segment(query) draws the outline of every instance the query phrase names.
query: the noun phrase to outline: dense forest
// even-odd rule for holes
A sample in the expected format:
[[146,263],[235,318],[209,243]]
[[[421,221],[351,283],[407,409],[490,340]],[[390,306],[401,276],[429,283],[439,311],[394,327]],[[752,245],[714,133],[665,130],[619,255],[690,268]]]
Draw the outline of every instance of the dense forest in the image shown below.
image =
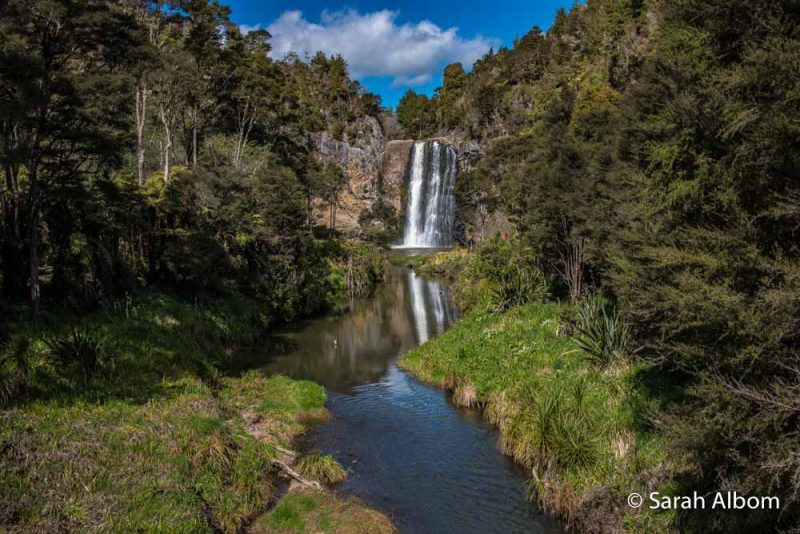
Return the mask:
[[[340,310],[355,296],[367,294],[383,277],[382,259],[368,247],[313,228],[315,198],[333,205],[344,180],[344,169],[317,156],[312,135],[323,130],[342,140],[351,120],[381,115],[380,100],[350,79],[342,57],[269,59],[270,37],[264,30],[244,34],[229,19],[231,10],[215,1],[10,0],[0,6],[0,333],[0,529],[7,531],[96,531],[235,532],[256,521],[272,500],[277,473],[274,463],[284,456],[275,447],[287,446],[313,422],[327,419],[324,389],[317,384],[255,374],[234,378],[223,370],[240,348],[253,345],[267,326],[318,312]],[[360,517],[358,505],[324,494],[311,501],[341,522],[368,521],[370,531],[390,531],[390,522],[375,511]],[[315,466],[316,456],[305,456],[303,466]]]
[[[281,400],[311,395],[313,410],[323,411],[324,394],[310,387],[249,377],[240,383],[219,374],[220,362],[267,325],[340,308],[348,297],[367,294],[382,277],[383,263],[369,245],[342,240],[335,230],[336,198],[349,179],[343,168],[315,154],[314,133],[346,140],[352,122],[368,116],[381,123],[386,137],[437,138],[475,143],[478,155],[462,161],[455,184],[458,213],[470,233],[476,214],[500,213],[512,235],[487,241],[480,253],[486,265],[521,265],[536,276],[509,290],[502,311],[532,299],[580,303],[597,298],[630,328],[631,356],[643,364],[635,379],[657,406],[641,420],[665,436],[676,468],[667,482],[677,495],[735,489],[743,494],[780,496],[780,511],[683,511],[670,526],[692,532],[794,531],[800,527],[800,6],[794,0],[590,0],[558,13],[547,32],[534,28],[508,48],[491,51],[473,65],[449,64],[433,97],[408,91],[393,114],[349,75],[345,58],[324,56],[269,59],[270,35],[263,29],[244,34],[217,0],[8,0],[0,6],[0,401],[0,468],[6,490],[0,491],[0,524],[58,529],[97,527],[102,519],[69,515],[66,500],[39,524],[30,509],[50,509],[25,491],[29,473],[43,496],[52,479],[37,456],[60,443],[34,440],[68,431],[62,421],[114,419],[118,412],[89,413],[84,403],[127,398],[134,423],[153,397],[171,399],[149,421],[202,407],[218,426],[198,438],[187,432],[172,463],[186,484],[176,502],[217,531],[239,531],[267,497],[245,473],[272,453],[226,427],[230,413],[258,388],[272,388]],[[216,435],[223,460],[209,468],[191,451]],[[63,407],[33,416],[11,409],[44,399],[70,399]],[[147,513],[128,510],[111,529],[133,529]],[[314,209],[330,204],[329,229],[315,228]],[[84,491],[64,481],[62,500]],[[156,498],[125,493],[126,503]],[[202,356],[184,361],[186,347]]]
[[401,101],[396,116],[406,131],[415,136],[451,135],[487,141],[484,157],[456,181],[459,208],[478,207],[507,214],[559,297],[577,299],[598,292],[613,300],[633,329],[641,357],[675,388],[663,391],[666,414],[660,421],[679,455],[689,454],[693,462],[681,483],[703,494],[719,487],[782,497],[782,514],[765,517],[699,512],[683,520],[701,531],[751,531],[756,528],[797,528],[800,473],[800,202],[800,9],[796,2],[716,0],[653,1],[599,0],[577,5],[568,13],[560,10],[547,33],[535,28],[508,48],[487,54],[467,74],[459,63],[444,69],[444,83],[432,98],[408,92]]
[[262,298],[276,316],[291,318],[324,307],[322,256],[330,254],[311,238],[311,198],[332,196],[341,185],[341,172],[313,158],[310,133],[327,128],[340,131],[355,117],[379,114],[379,99],[348,78],[345,60],[320,54],[305,62],[294,56],[279,62],[269,59],[269,34],[261,30],[244,35],[229,19],[229,9],[214,2],[131,2],[14,1],[3,6],[0,65],[3,181],[0,190],[0,289],[4,302],[27,297],[35,316],[45,302],[87,310],[108,304],[141,286],[157,284],[189,290],[234,291]]

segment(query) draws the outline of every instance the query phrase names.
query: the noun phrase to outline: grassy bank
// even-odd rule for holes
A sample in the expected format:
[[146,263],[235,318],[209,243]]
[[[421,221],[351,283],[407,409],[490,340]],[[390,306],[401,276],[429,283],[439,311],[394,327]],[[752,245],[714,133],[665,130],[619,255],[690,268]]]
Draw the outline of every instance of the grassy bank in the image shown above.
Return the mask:
[[279,533],[314,534],[322,532],[338,532],[344,534],[388,534],[396,532],[390,521],[383,514],[366,508],[354,497],[345,499],[337,498],[328,493],[302,491],[293,493],[283,498],[274,509],[254,523],[251,530],[254,534],[275,534]]
[[[235,298],[189,301],[174,296],[148,293],[116,302],[104,311],[76,318],[61,314],[45,314],[36,328],[14,323],[0,349],[0,530],[15,532],[46,531],[84,531],[237,532],[256,521],[274,500],[279,474],[272,461],[293,462],[297,456],[288,453],[308,427],[327,418],[324,389],[316,384],[252,371],[240,377],[225,376],[221,371],[240,348],[253,342],[270,321],[259,303]],[[377,268],[370,257],[364,256],[334,266],[333,273],[343,272],[343,283],[336,279],[329,281],[334,294],[349,290],[354,279],[362,292]],[[379,514],[325,492],[315,496],[331,507],[350,507],[390,523]],[[330,523],[331,531],[341,531],[335,513]],[[369,265],[369,273],[359,279],[359,265]],[[307,510],[309,517],[318,517],[319,511]]]
[[[0,413],[0,436],[4,451],[0,460],[2,528],[19,531],[102,531],[234,532],[269,504],[276,479],[270,463],[278,455],[274,445],[287,444],[313,419],[324,417],[324,391],[313,383],[294,382],[282,377],[267,378],[253,374],[240,379],[223,379],[216,393],[198,379],[186,378],[162,384],[162,393],[144,403],[117,401],[98,403],[79,401],[64,405],[58,402],[40,402]],[[247,430],[252,421],[234,408],[247,395],[261,426],[270,431],[256,437]]]
[[530,494],[546,512],[565,519],[580,532],[608,532],[612,531],[659,532],[667,530],[672,516],[629,509],[626,500],[630,492],[668,491],[666,484],[674,468],[663,439],[650,423],[658,405],[648,394],[643,379],[647,369],[643,365],[620,359],[601,369],[591,362],[568,332],[568,318],[575,312],[569,306],[551,302],[532,302],[501,311],[493,304],[502,292],[490,276],[480,276],[492,270],[462,250],[411,259],[419,273],[444,275],[454,280],[454,294],[467,311],[451,330],[408,353],[399,364],[424,380],[452,391],[458,404],[483,407],[486,417],[500,429],[500,448],[531,471]]

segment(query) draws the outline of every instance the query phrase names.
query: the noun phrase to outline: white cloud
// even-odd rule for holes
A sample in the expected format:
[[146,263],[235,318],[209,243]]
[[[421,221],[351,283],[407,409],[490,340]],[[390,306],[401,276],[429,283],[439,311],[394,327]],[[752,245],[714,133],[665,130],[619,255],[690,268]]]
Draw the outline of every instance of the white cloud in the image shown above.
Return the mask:
[[491,47],[498,44],[496,40],[477,36],[469,40],[459,37],[457,28],[443,29],[428,20],[400,25],[396,23],[397,12],[385,10],[362,14],[353,10],[346,11],[323,12],[320,23],[313,23],[307,20],[300,11],[287,11],[266,28],[272,35],[273,57],[280,58],[291,52],[297,53],[301,58],[322,51],[328,55],[341,54],[348,62],[352,76],[359,79],[368,76],[393,77],[393,87],[425,84],[448,63],[461,62],[468,68]]
[[246,34],[252,31],[254,31],[262,29],[262,26],[258,24],[253,25],[245,24],[241,24],[240,26],[239,24],[239,29],[242,33]]

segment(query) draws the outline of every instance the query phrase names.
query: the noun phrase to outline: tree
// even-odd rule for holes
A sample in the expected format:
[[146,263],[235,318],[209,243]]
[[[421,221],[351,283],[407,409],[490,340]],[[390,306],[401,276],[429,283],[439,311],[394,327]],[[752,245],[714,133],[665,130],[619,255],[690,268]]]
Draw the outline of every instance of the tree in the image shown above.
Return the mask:
[[329,206],[329,228],[334,231],[336,227],[336,212],[338,205],[338,200],[339,194],[343,186],[347,185],[347,176],[342,168],[338,165],[334,163],[328,163],[323,167],[319,186],[325,199]]
[[151,72],[158,67],[158,48],[164,44],[162,35],[166,20],[160,7],[160,3],[156,3],[157,8],[153,9],[152,2],[144,0],[134,0],[130,5],[126,6],[137,22],[147,30],[148,39],[145,43],[131,51],[132,71],[135,81],[135,115],[137,178],[139,187],[143,187],[146,177],[145,154],[145,145],[144,136],[148,113],[147,102],[151,92],[149,88],[149,79]]
[[4,149],[6,180],[18,193],[21,186],[27,189],[24,209],[29,269],[30,302],[34,314],[38,314],[41,296],[39,277],[42,213],[50,191],[79,181],[81,173],[96,172],[119,163],[120,148],[126,145],[130,78],[125,71],[131,48],[140,45],[144,38],[132,18],[117,7],[104,2],[55,0],[36,2],[28,0],[11,0],[4,9],[2,48],[0,52],[0,78],[5,138]]
[[230,9],[219,4],[218,0],[179,0],[175,6],[181,14],[185,14],[183,21],[186,26],[182,34],[182,45],[189,57],[188,68],[181,70],[184,77],[182,96],[185,103],[183,107],[186,156],[186,165],[196,169],[199,131],[205,121],[205,113],[214,105],[218,82],[218,78],[214,72],[222,49],[223,31],[230,30],[233,26],[229,19]]
[[800,371],[798,306],[800,261],[797,231],[800,226],[796,201],[800,194],[797,112],[798,100],[787,96],[798,91],[798,78],[788,73],[800,63],[798,48],[800,12],[788,3],[704,2],[682,0],[664,10],[663,37],[643,65],[635,90],[631,91],[621,164],[613,176],[619,209],[609,280],[625,312],[648,349],[645,354],[682,381],[686,400],[674,408],[668,429],[674,443],[696,461],[688,491],[727,487],[748,494],[781,495],[781,514],[689,514],[686,520],[693,529],[710,531],[791,529],[798,521],[798,451]]
[[463,96],[467,80],[467,76],[461,63],[454,63],[445,67],[443,74],[443,86],[437,90],[435,99],[437,124],[441,128],[450,130],[459,127],[463,119],[463,108],[460,102]]
[[421,139],[432,135],[435,129],[435,108],[431,99],[424,95],[418,94],[412,90],[408,90],[399,101],[396,114],[398,122],[408,135]]

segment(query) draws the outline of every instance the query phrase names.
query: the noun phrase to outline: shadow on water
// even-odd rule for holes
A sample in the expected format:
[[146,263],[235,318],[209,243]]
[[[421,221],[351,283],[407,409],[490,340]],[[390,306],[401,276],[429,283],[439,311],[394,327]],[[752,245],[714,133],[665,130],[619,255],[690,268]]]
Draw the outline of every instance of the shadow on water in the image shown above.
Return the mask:
[[339,490],[356,495],[369,504],[388,512],[402,532],[561,532],[557,523],[539,514],[524,496],[525,473],[497,450],[497,433],[483,419],[479,411],[455,407],[446,393],[417,381],[399,369],[394,362],[405,352],[448,329],[457,316],[446,288],[436,282],[420,279],[404,267],[392,267],[385,283],[374,297],[357,302],[347,314],[301,322],[269,336],[258,350],[245,359],[242,368],[258,366],[268,372],[321,382],[329,391],[328,407],[335,417],[311,435],[312,445],[322,453],[331,454],[352,471]]

